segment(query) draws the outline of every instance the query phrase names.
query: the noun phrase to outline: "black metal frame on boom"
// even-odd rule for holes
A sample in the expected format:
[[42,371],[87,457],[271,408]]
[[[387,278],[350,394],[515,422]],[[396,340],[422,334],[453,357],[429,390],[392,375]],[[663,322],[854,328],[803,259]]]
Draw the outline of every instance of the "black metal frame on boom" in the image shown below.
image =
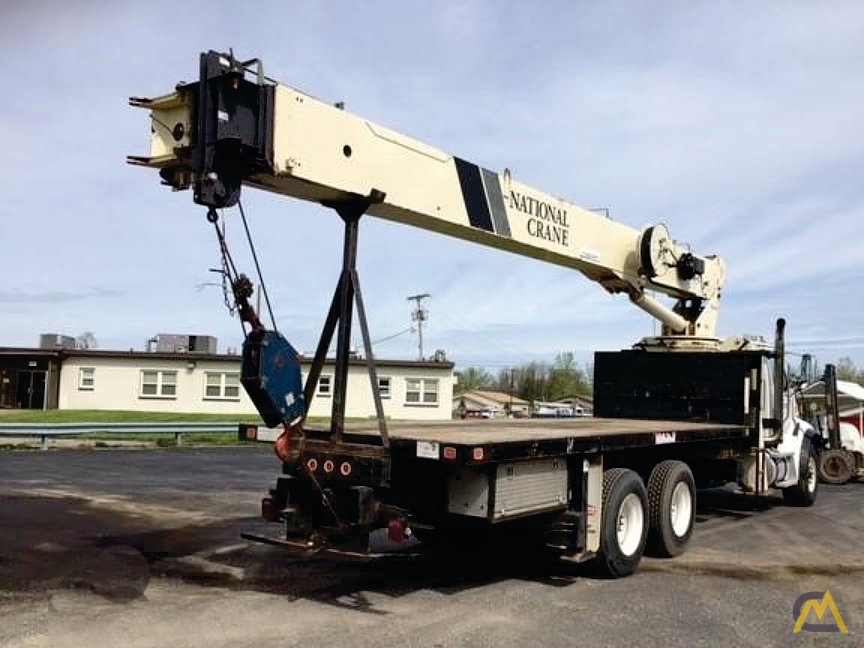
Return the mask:
[[[272,135],[275,94],[274,84],[266,84],[260,60],[237,61],[231,52],[224,54],[211,50],[201,54],[196,103],[192,118],[195,124],[191,137],[192,174],[195,179],[193,201],[209,208],[208,219],[215,224],[218,218],[216,210],[238,204],[244,178],[262,170],[269,173],[273,171]],[[389,441],[356,265],[359,220],[369,207],[384,200],[386,194],[373,188],[368,196],[350,195],[340,200],[321,202],[324,206],[335,210],[345,223],[343,266],[304,390],[307,414],[334,334],[338,325],[334,396],[332,402],[331,437],[332,443],[341,444],[345,427],[345,411],[353,308],[356,303],[381,438],[381,446],[389,448]],[[255,82],[245,79],[249,67],[257,62]],[[245,301],[246,317],[252,317],[252,308]],[[219,237],[223,255],[227,254],[223,237]],[[162,178],[170,184],[173,178],[169,175]]]
[[331,443],[341,443],[345,429],[345,412],[353,310],[356,302],[357,313],[364,344],[364,355],[372,389],[382,446],[389,449],[389,437],[380,394],[378,379],[356,265],[359,227],[359,220],[370,206],[383,200],[385,194],[373,190],[369,197],[359,197],[342,201],[322,203],[338,212],[345,225],[343,252],[343,265],[304,390],[308,412],[334,333],[338,327],[330,434]]

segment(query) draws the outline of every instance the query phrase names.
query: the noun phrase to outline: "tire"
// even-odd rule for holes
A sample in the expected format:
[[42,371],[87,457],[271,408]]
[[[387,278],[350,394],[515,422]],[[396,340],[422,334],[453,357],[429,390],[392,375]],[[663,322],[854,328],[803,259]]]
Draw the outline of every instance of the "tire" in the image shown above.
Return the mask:
[[677,556],[684,552],[693,532],[696,507],[696,494],[695,483],[691,470],[684,461],[666,460],[656,465],[649,478],[647,487],[649,510],[649,529],[646,553],[653,556],[667,558]]
[[802,442],[799,471],[799,481],[793,486],[782,489],[784,502],[790,505],[802,507],[810,506],[815,502],[818,489],[818,465],[816,452],[812,445],[811,439],[805,438]]
[[820,453],[818,461],[818,474],[820,479],[826,483],[833,484],[844,484],[850,480],[853,474],[854,468],[854,459],[848,451],[839,448],[826,450]]
[[600,547],[596,561],[596,565],[601,576],[612,578],[618,578],[630,575],[635,571],[641,559],[647,539],[648,523],[648,509],[647,492],[639,475],[630,469],[615,468],[604,472],[603,482],[602,513]]

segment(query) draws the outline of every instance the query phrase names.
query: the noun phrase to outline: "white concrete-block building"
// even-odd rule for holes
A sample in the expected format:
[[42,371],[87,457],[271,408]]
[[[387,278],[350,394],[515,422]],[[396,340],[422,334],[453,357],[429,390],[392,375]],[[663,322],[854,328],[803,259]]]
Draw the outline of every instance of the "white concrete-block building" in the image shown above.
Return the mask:
[[[214,413],[248,415],[257,413],[240,382],[241,359],[236,355],[134,351],[127,352],[77,349],[0,349],[0,370],[5,361],[11,366],[13,357],[21,368],[12,368],[10,374],[19,379],[26,366],[31,385],[36,373],[43,373],[34,382],[43,386],[41,398],[34,399],[31,390],[27,405],[19,404],[27,390],[9,390],[6,407],[52,408],[86,410],[137,410],[141,411]],[[452,362],[375,360],[385,416],[395,420],[438,420],[451,418],[454,378]],[[366,362],[352,358],[350,362],[346,403],[346,416],[353,418],[375,417],[375,409]],[[332,404],[334,364],[330,361],[324,366],[309,412],[310,417],[329,416]],[[304,383],[312,360],[307,358],[303,363]]]

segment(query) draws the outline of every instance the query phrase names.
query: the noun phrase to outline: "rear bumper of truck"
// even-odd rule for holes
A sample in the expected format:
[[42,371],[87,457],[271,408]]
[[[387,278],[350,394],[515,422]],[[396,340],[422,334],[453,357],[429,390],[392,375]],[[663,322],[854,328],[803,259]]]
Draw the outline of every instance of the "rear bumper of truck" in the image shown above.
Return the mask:
[[245,532],[240,534],[243,539],[283,548],[291,554],[303,558],[323,558],[348,562],[367,562],[381,560],[404,560],[417,558],[423,556],[423,550],[419,545],[413,544],[408,548],[401,549],[397,548],[391,551],[359,551],[331,546],[325,546],[316,548],[303,540],[279,538],[252,533]]

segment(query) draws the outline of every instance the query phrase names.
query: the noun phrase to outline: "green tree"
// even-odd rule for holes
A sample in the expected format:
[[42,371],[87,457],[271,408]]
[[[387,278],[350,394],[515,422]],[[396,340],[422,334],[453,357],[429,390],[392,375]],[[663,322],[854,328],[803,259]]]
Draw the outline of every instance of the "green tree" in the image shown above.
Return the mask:
[[493,376],[487,371],[481,367],[468,367],[465,369],[454,372],[457,378],[457,388],[459,392],[463,392],[486,388],[493,386],[495,381]]
[[580,394],[585,394],[590,388],[584,371],[580,369],[571,352],[565,352],[557,355],[554,363],[548,373],[548,390],[550,400],[556,400]]
[[576,396],[591,396],[593,389],[593,367],[590,363],[582,367],[576,362],[573,352],[561,352],[555,355],[554,363],[534,361],[501,369],[495,377],[482,367],[469,367],[455,372],[458,380],[457,391],[464,392],[479,389],[494,389],[505,394],[510,394],[532,404],[537,401],[553,401]]
[[590,376],[591,368],[582,369],[575,360],[574,354],[570,352],[563,352],[556,355],[555,361],[551,364],[543,362],[532,362],[500,370],[495,388],[505,393],[510,393],[512,384],[513,394],[529,402],[556,400],[577,395],[590,395],[592,390]]
[[[548,383],[547,379],[548,367],[545,363],[531,362],[512,369],[514,394],[529,402],[545,399],[548,391]],[[509,381],[510,370],[499,375],[499,388],[505,391],[509,388],[504,380]]]

